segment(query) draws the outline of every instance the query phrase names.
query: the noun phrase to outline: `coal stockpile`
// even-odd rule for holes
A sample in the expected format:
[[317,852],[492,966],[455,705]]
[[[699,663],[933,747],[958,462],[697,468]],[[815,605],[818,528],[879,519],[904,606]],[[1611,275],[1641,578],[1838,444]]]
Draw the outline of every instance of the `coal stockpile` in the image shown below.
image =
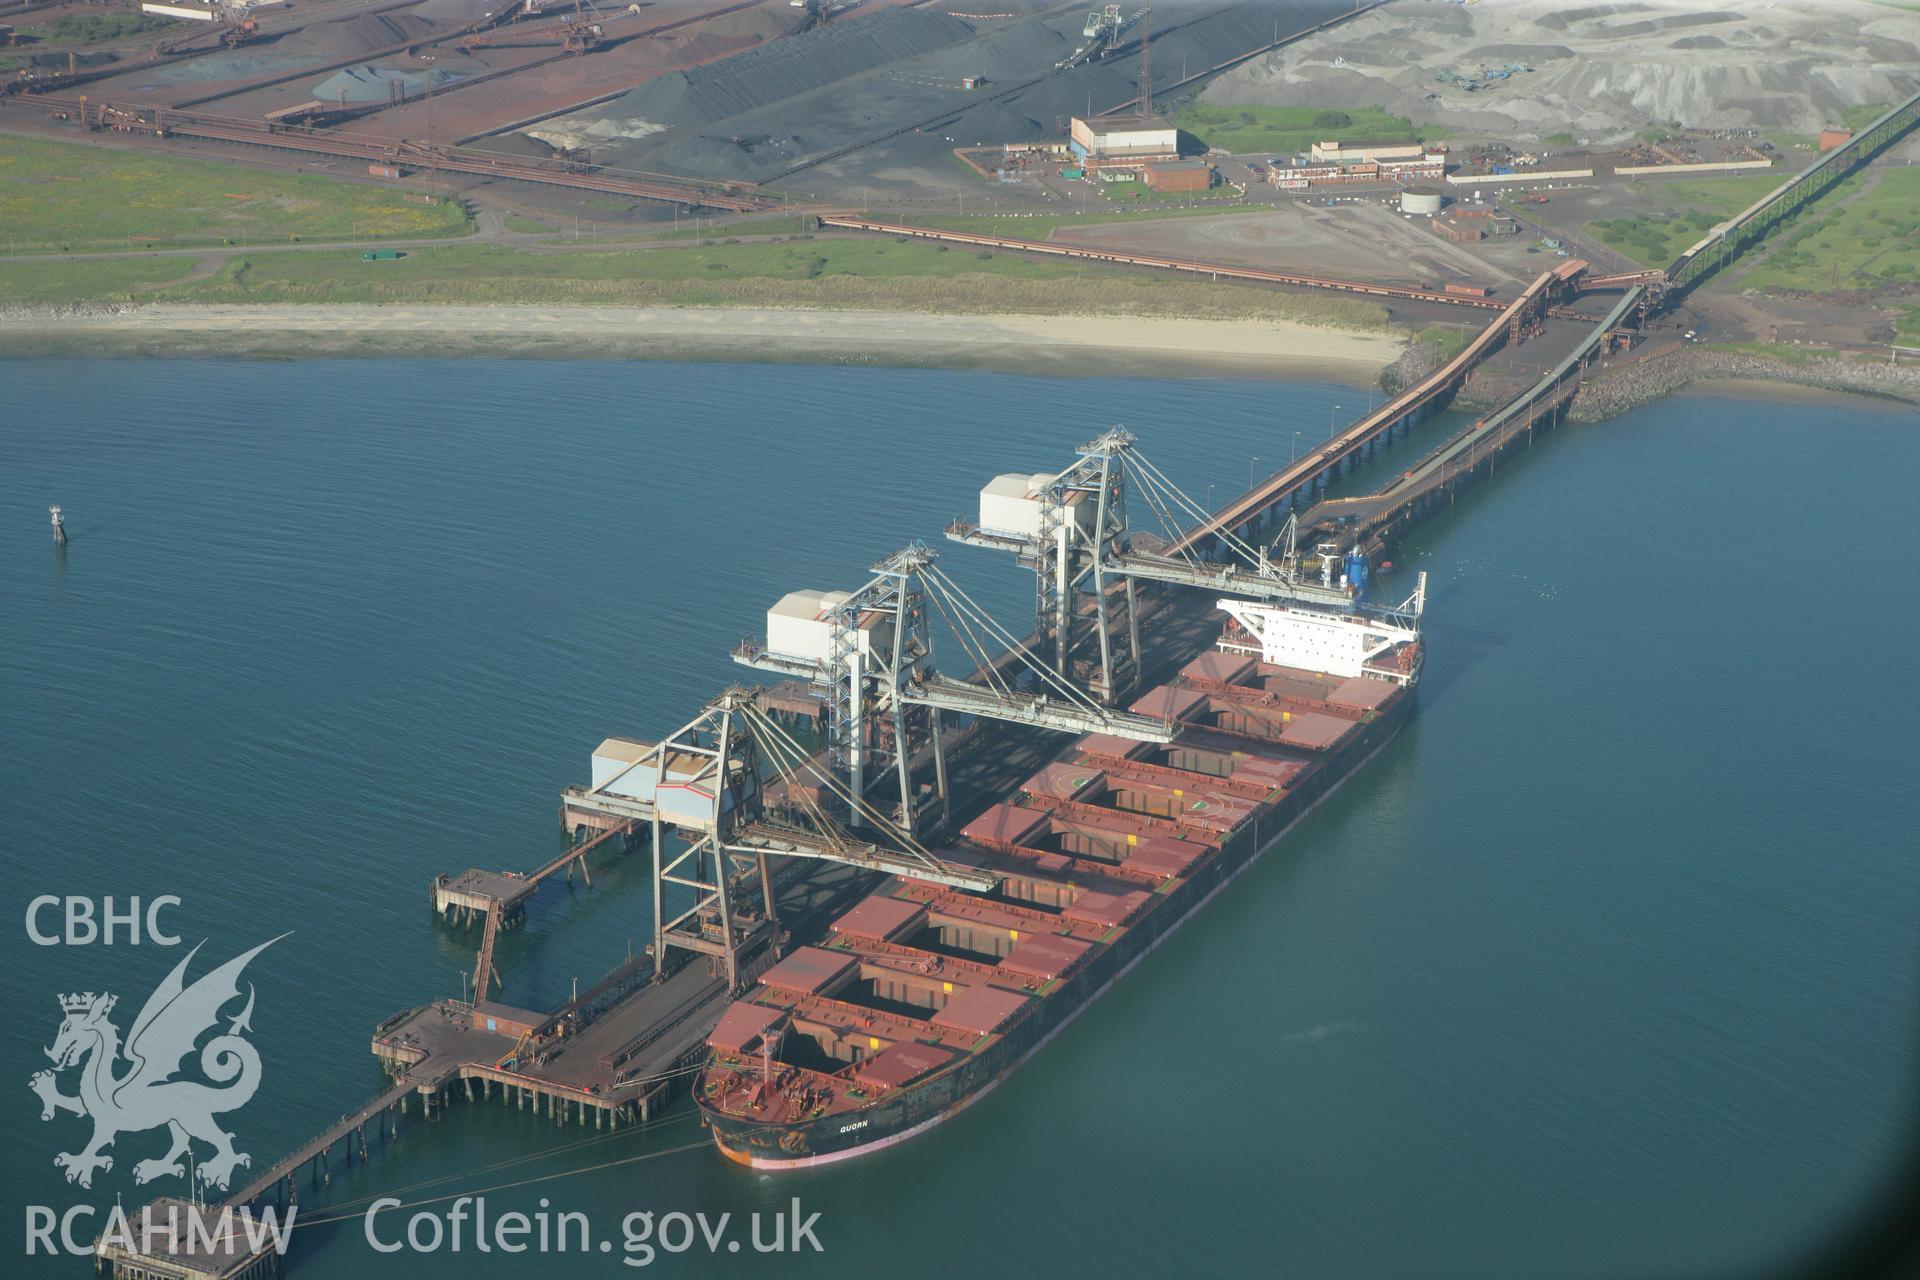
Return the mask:
[[340,70],[313,85],[311,91],[313,98],[325,102],[363,103],[392,101],[397,97],[412,98],[455,82],[464,77],[440,67],[419,71],[360,65]]
[[[629,144],[627,160],[679,173],[766,180],[796,165],[928,120],[937,122],[928,131],[947,145],[984,145],[1062,136],[1066,118],[1116,107],[1137,95],[1137,38],[1130,38],[1114,56],[1059,72],[1054,67],[1080,45],[1083,12],[1043,19],[1037,16],[987,28],[972,38],[880,66],[766,107],[691,128],[678,128]],[[1157,84],[1199,72],[1335,15],[1348,7],[1339,0],[1302,0],[1292,3],[1178,4],[1156,9],[1153,45]],[[606,110],[610,115],[664,122],[631,106],[651,85]],[[965,77],[984,77],[984,86],[970,91],[961,86]],[[744,54],[713,69],[745,60]]]
[[426,0],[409,11],[415,15],[443,27],[461,27],[477,21],[495,11],[504,0]]
[[605,114],[640,119],[665,127],[709,124],[821,88],[887,64],[901,62],[972,37],[974,28],[962,20],[934,11],[892,9],[751,49],[711,65],[660,77],[610,105]]
[[434,24],[410,13],[395,14],[365,14],[342,20],[317,24],[290,34],[274,44],[273,51],[279,55],[338,57],[389,47],[430,36],[440,29]]

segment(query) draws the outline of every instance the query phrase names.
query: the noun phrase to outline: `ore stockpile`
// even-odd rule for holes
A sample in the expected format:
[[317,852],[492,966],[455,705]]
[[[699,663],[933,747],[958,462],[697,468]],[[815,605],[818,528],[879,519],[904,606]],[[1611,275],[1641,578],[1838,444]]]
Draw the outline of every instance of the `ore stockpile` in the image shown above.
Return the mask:
[[[940,148],[1064,137],[1067,117],[1116,108],[1138,95],[1138,34],[1106,59],[1056,72],[1054,68],[1080,45],[1085,13],[1077,7],[1000,22],[971,22],[934,9],[894,9],[827,26],[700,67],[665,75],[606,105],[544,124],[533,135],[559,145],[593,144],[602,162],[707,177],[771,181],[810,161],[871,140],[885,153],[934,142]],[[1156,84],[1171,83],[1347,10],[1348,6],[1323,0],[1291,0],[1287,3],[1174,5],[1155,10],[1152,42]],[[962,88],[964,77],[984,78],[979,89]]]

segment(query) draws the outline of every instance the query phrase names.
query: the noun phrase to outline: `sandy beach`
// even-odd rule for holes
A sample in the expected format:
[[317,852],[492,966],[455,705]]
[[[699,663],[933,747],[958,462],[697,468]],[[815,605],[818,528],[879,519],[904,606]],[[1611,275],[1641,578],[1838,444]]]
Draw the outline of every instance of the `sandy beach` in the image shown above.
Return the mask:
[[1406,341],[1397,334],[1320,328],[1282,321],[1107,316],[941,315],[879,311],[505,306],[156,306],[51,312],[22,310],[0,314],[0,355],[397,356],[449,355],[778,361],[971,368],[1050,374],[1271,377],[1317,376],[1366,384],[1398,356]]

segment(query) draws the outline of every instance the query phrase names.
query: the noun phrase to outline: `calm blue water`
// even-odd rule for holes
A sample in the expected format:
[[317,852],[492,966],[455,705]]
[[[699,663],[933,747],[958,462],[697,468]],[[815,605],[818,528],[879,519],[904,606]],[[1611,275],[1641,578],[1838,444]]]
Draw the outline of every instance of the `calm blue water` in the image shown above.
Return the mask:
[[[1399,555],[1434,575],[1422,716],[1365,774],[998,1092],[924,1140],[852,1165],[780,1180],[731,1168],[705,1150],[685,1107],[650,1132],[609,1137],[499,1107],[459,1106],[301,1201],[309,1218],[391,1193],[413,1204],[487,1188],[490,1210],[584,1210],[612,1237],[628,1211],[818,1211],[822,1256],[657,1256],[665,1273],[1591,1277],[1751,1274],[1846,1227],[1914,1135],[1920,867],[1914,856],[1920,696],[1908,665],[1920,602],[1906,502],[1920,467],[1920,422],[1875,404],[1690,398],[1549,437]],[[124,1134],[91,1194],[67,1186],[50,1162],[86,1132],[70,1114],[44,1124],[27,1088],[72,989],[119,992],[123,1030],[178,950],[31,946],[20,923],[32,895],[181,896],[168,922],[215,960],[292,929],[254,964],[261,1094],[225,1122],[263,1164],[376,1089],[370,1027],[398,1007],[458,992],[474,938],[433,924],[425,890],[436,872],[538,864],[554,847],[555,798],[603,734],[664,732],[736,672],[725,653],[787,589],[849,585],[910,535],[934,540],[994,471],[1063,466],[1074,443],[1124,421],[1181,485],[1224,498],[1362,392],[1321,384],[1057,380],[930,372],[618,363],[11,362],[0,375],[0,871],[5,871],[8,1014],[0,1031],[5,1257],[19,1257],[24,1206],[140,1201],[129,1170],[164,1146],[160,1133]],[[592,892],[549,885],[500,958],[509,1001],[543,1007],[607,969],[647,930],[643,863],[599,871]],[[377,1255],[354,1217],[299,1237],[294,1277],[513,1275],[529,1263],[497,1254]],[[1024,576],[987,553],[950,547],[943,564],[1012,622],[1031,604]],[[75,540],[64,556],[49,546],[45,505],[65,503]],[[557,1260],[590,1274],[627,1274],[618,1251]],[[85,1259],[27,1265],[29,1274],[84,1274]]]

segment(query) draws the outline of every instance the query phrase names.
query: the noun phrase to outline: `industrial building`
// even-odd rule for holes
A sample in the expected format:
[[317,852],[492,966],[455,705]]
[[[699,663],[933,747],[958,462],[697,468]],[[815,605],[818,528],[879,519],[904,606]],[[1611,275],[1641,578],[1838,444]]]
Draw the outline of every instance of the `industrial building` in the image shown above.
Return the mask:
[[1313,144],[1308,155],[1289,159],[1275,158],[1268,172],[1268,182],[1283,189],[1302,189],[1319,186],[1396,184],[1436,180],[1445,177],[1447,156],[1444,148],[1429,149],[1422,144],[1386,144],[1323,142]]
[[1216,176],[1213,168],[1202,160],[1147,163],[1141,167],[1141,179],[1150,190],[1171,192],[1206,191],[1212,186]]
[[1424,160],[1430,153],[1423,143],[1394,143],[1326,141],[1312,144],[1309,159],[1314,164],[1350,164],[1361,163],[1384,164]]
[[1432,217],[1431,228],[1437,233],[1450,240],[1463,243],[1474,242],[1486,238],[1518,235],[1521,227],[1515,218],[1492,207],[1481,205],[1460,204],[1455,206],[1443,216]]
[[1137,172],[1147,163],[1179,161],[1178,130],[1162,117],[1144,113],[1130,113],[1091,119],[1075,117],[1070,121],[1069,150],[1088,173],[1119,170]]

